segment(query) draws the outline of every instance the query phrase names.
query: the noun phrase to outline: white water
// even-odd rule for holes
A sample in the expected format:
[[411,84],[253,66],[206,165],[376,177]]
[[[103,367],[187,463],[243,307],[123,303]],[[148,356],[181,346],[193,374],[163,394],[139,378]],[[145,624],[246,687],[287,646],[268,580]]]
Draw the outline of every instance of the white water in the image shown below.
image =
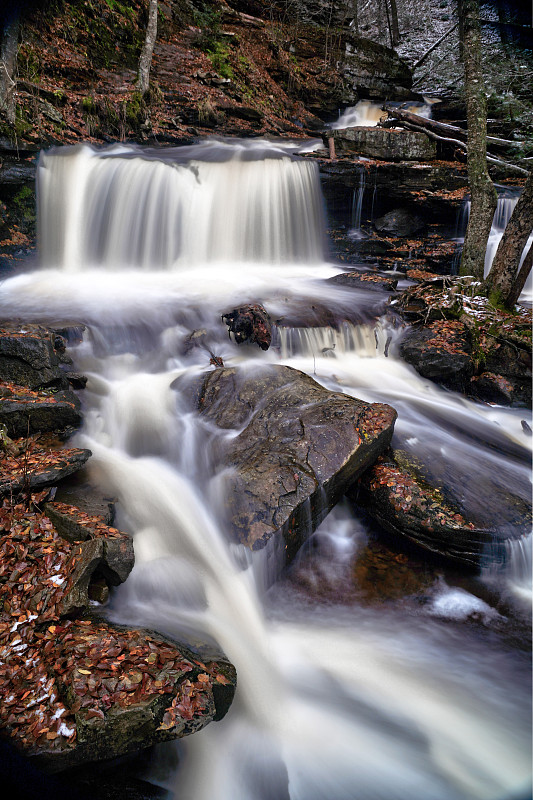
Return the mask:
[[[335,130],[359,126],[370,127],[377,126],[381,119],[387,116],[383,109],[383,103],[377,103],[367,100],[361,100],[354,106],[346,108],[337,121],[331,124],[331,128]],[[396,105],[408,111],[429,119],[431,115],[431,106],[428,102],[424,104],[420,103],[405,104],[391,103],[390,105]]]
[[[517,203],[519,195],[512,197],[498,197],[497,204],[487,245],[484,268],[484,278],[488,275],[506,226]],[[462,210],[458,224],[461,228],[459,235],[463,241],[470,214],[470,201],[466,201]],[[533,302],[533,273],[530,273],[519,299],[522,302],[529,303]],[[529,248],[533,243],[533,232],[525,245],[518,267],[519,269]]]
[[[40,210],[56,232],[44,232],[47,269],[5,281],[0,298],[0,317],[49,322],[80,320],[90,326],[81,344],[72,350],[78,368],[90,377],[84,394],[85,424],[78,441],[92,450],[91,471],[107,493],[119,497],[119,523],[134,535],[136,566],[128,581],[116,592],[110,609],[115,620],[148,625],[194,642],[217,641],[238,669],[238,693],[227,718],[180,743],[178,771],[163,781],[179,800],[353,800],[522,800],[530,779],[530,692],[527,657],[484,632],[500,615],[476,596],[438,581],[428,589],[431,603],[367,606],[358,600],[340,601],[351,575],[351,561],[365,545],[368,529],[351,511],[334,510],[317,532],[313,568],[326,577],[337,603],[304,593],[290,578],[260,592],[262,561],[245,570],[250,555],[227,542],[217,523],[222,485],[214,459],[216,433],[188,410],[185,398],[172,385],[176,378],[209,370],[209,352],[200,348],[183,355],[183,338],[194,328],[206,327],[210,349],[230,365],[286,363],[306,371],[327,386],[369,400],[389,401],[399,412],[394,444],[420,459],[437,478],[454,487],[474,512],[498,518],[508,489],[527,501],[530,493],[529,463],[523,452],[532,445],[520,426],[526,412],[478,405],[424,380],[395,357],[396,330],[345,323],[338,329],[280,328],[278,351],[234,346],[219,318],[222,312],[245,300],[261,299],[276,320],[295,307],[322,302],[340,312],[369,298],[320,281],[338,270],[316,256],[323,229],[314,231],[312,256],[293,251],[290,264],[281,259],[287,245],[279,234],[279,213],[273,209],[262,221],[249,217],[252,229],[269,222],[259,254],[243,250],[235,208],[265,208],[254,179],[235,159],[199,165],[203,184],[225,185],[233,200],[210,214],[227,218],[223,252],[238,255],[224,262],[210,230],[211,252],[205,244],[203,219],[184,232],[192,267],[181,257],[149,272],[151,254],[183,252],[179,237],[168,251],[150,226],[182,202],[182,191],[194,193],[198,185],[181,171],[152,159],[100,157],[84,150],[42,161],[48,172],[39,188]],[[312,196],[298,199],[289,237],[293,243],[321,203],[317,182],[304,162],[287,160],[291,168],[275,163],[271,202],[299,187]],[[93,179],[102,206],[106,191],[123,192],[105,172],[126,172],[131,182],[107,234],[88,226],[105,223],[90,211]],[[133,270],[119,250],[128,238],[123,228],[134,233],[139,249],[131,257],[144,271]],[[153,168],[160,189],[170,168],[179,175],[161,200],[146,177]],[[94,269],[93,237],[107,243],[99,269]],[[482,611],[481,620],[471,626],[463,621]],[[505,570],[495,580],[508,592]],[[194,167],[202,153],[192,153]]]

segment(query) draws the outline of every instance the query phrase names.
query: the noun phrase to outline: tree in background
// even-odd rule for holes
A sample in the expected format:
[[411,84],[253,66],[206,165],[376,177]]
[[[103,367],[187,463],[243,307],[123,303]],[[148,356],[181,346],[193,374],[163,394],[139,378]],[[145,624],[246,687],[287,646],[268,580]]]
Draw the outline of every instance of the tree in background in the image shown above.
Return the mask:
[[487,244],[497,203],[497,193],[488,172],[486,140],[487,136],[487,104],[482,70],[481,47],[481,31],[478,0],[460,0],[459,5],[462,39],[462,51],[465,78],[464,87],[467,112],[468,140],[467,162],[468,176],[471,198],[471,211],[465,238],[460,268],[461,275],[473,275],[477,280],[484,281],[484,266]]
[[18,10],[14,2],[4,10],[0,18],[1,37],[0,42],[0,112],[4,113],[10,126],[15,124],[15,101],[16,67],[19,32],[20,27]]
[[139,90],[142,94],[148,93],[151,66],[154,47],[157,35],[158,0],[149,0],[148,17],[148,21],[144,43],[139,60],[138,79],[137,83]]

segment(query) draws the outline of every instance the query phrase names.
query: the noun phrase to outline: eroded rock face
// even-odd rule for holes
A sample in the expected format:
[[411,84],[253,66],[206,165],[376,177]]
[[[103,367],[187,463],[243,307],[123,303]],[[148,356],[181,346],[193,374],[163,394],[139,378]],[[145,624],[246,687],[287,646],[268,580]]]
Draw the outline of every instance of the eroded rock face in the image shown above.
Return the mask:
[[217,369],[205,377],[197,393],[197,402],[201,414],[222,429],[241,429],[239,435],[225,440],[219,458],[228,469],[225,485],[227,523],[234,537],[252,549],[261,549],[275,533],[284,537],[289,559],[340,498],[346,489],[377,457],[389,445],[397,412],[385,404],[369,404],[342,394],[326,390],[305,374],[289,367],[278,366],[252,370]]
[[403,237],[417,234],[424,230],[426,226],[424,220],[418,215],[403,208],[398,208],[386,213],[386,214],[375,220],[374,225],[377,231],[385,235],[399,236]]

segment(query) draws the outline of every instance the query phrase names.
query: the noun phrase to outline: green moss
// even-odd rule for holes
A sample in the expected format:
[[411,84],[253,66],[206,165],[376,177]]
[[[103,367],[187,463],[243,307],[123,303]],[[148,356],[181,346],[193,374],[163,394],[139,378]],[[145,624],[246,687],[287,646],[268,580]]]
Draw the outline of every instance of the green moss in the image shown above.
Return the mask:
[[220,42],[219,42],[214,45],[213,50],[205,51],[213,67],[222,78],[233,79],[234,75],[229,59],[230,50],[228,46]]
[[134,92],[129,99],[124,102],[124,116],[127,126],[135,130],[146,120],[146,106],[142,94],[139,92]]

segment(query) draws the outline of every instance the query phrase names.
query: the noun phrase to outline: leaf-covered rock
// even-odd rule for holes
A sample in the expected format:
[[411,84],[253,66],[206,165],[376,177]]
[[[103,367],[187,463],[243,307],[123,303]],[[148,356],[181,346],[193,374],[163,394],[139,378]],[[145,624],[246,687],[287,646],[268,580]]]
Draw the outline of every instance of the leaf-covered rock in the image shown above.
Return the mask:
[[423,376],[454,390],[465,391],[474,373],[474,363],[472,357],[472,337],[466,325],[458,320],[437,320],[426,326],[420,326],[409,329],[402,340],[400,346],[401,356]]
[[21,437],[40,432],[58,431],[71,427],[78,427],[81,423],[80,404],[76,395],[70,391],[63,391],[55,393],[48,391],[32,391],[26,388],[0,381],[1,394],[0,401],[0,424],[4,424],[10,437]]
[[[235,669],[225,660],[204,663],[189,650],[149,631],[117,627],[99,618],[78,617],[89,605],[87,586],[105,560],[105,531],[98,527],[99,536],[75,543],[61,538],[47,516],[5,503],[0,509],[0,726],[11,741],[47,770],[56,771],[87,762],[116,757],[165,740],[184,736],[225,715],[235,688]],[[95,522],[81,519],[79,524],[95,531]],[[117,531],[109,532],[112,540],[125,536]]]
[[87,449],[73,448],[61,450],[44,446],[33,438],[13,442],[17,450],[15,454],[4,453],[0,455],[0,497],[30,490],[34,491],[45,487],[54,485],[65,477],[79,470],[86,463],[92,452]]
[[[386,453],[378,458],[375,464],[362,475],[351,494],[352,499],[366,510],[368,514],[399,541],[406,539],[423,548],[457,563],[475,568],[480,566],[484,550],[502,537],[497,529],[482,528],[465,518],[438,489],[431,486],[418,475],[416,471],[397,461],[392,453]],[[517,527],[516,536],[521,533]],[[522,534],[526,532],[523,526]]]

